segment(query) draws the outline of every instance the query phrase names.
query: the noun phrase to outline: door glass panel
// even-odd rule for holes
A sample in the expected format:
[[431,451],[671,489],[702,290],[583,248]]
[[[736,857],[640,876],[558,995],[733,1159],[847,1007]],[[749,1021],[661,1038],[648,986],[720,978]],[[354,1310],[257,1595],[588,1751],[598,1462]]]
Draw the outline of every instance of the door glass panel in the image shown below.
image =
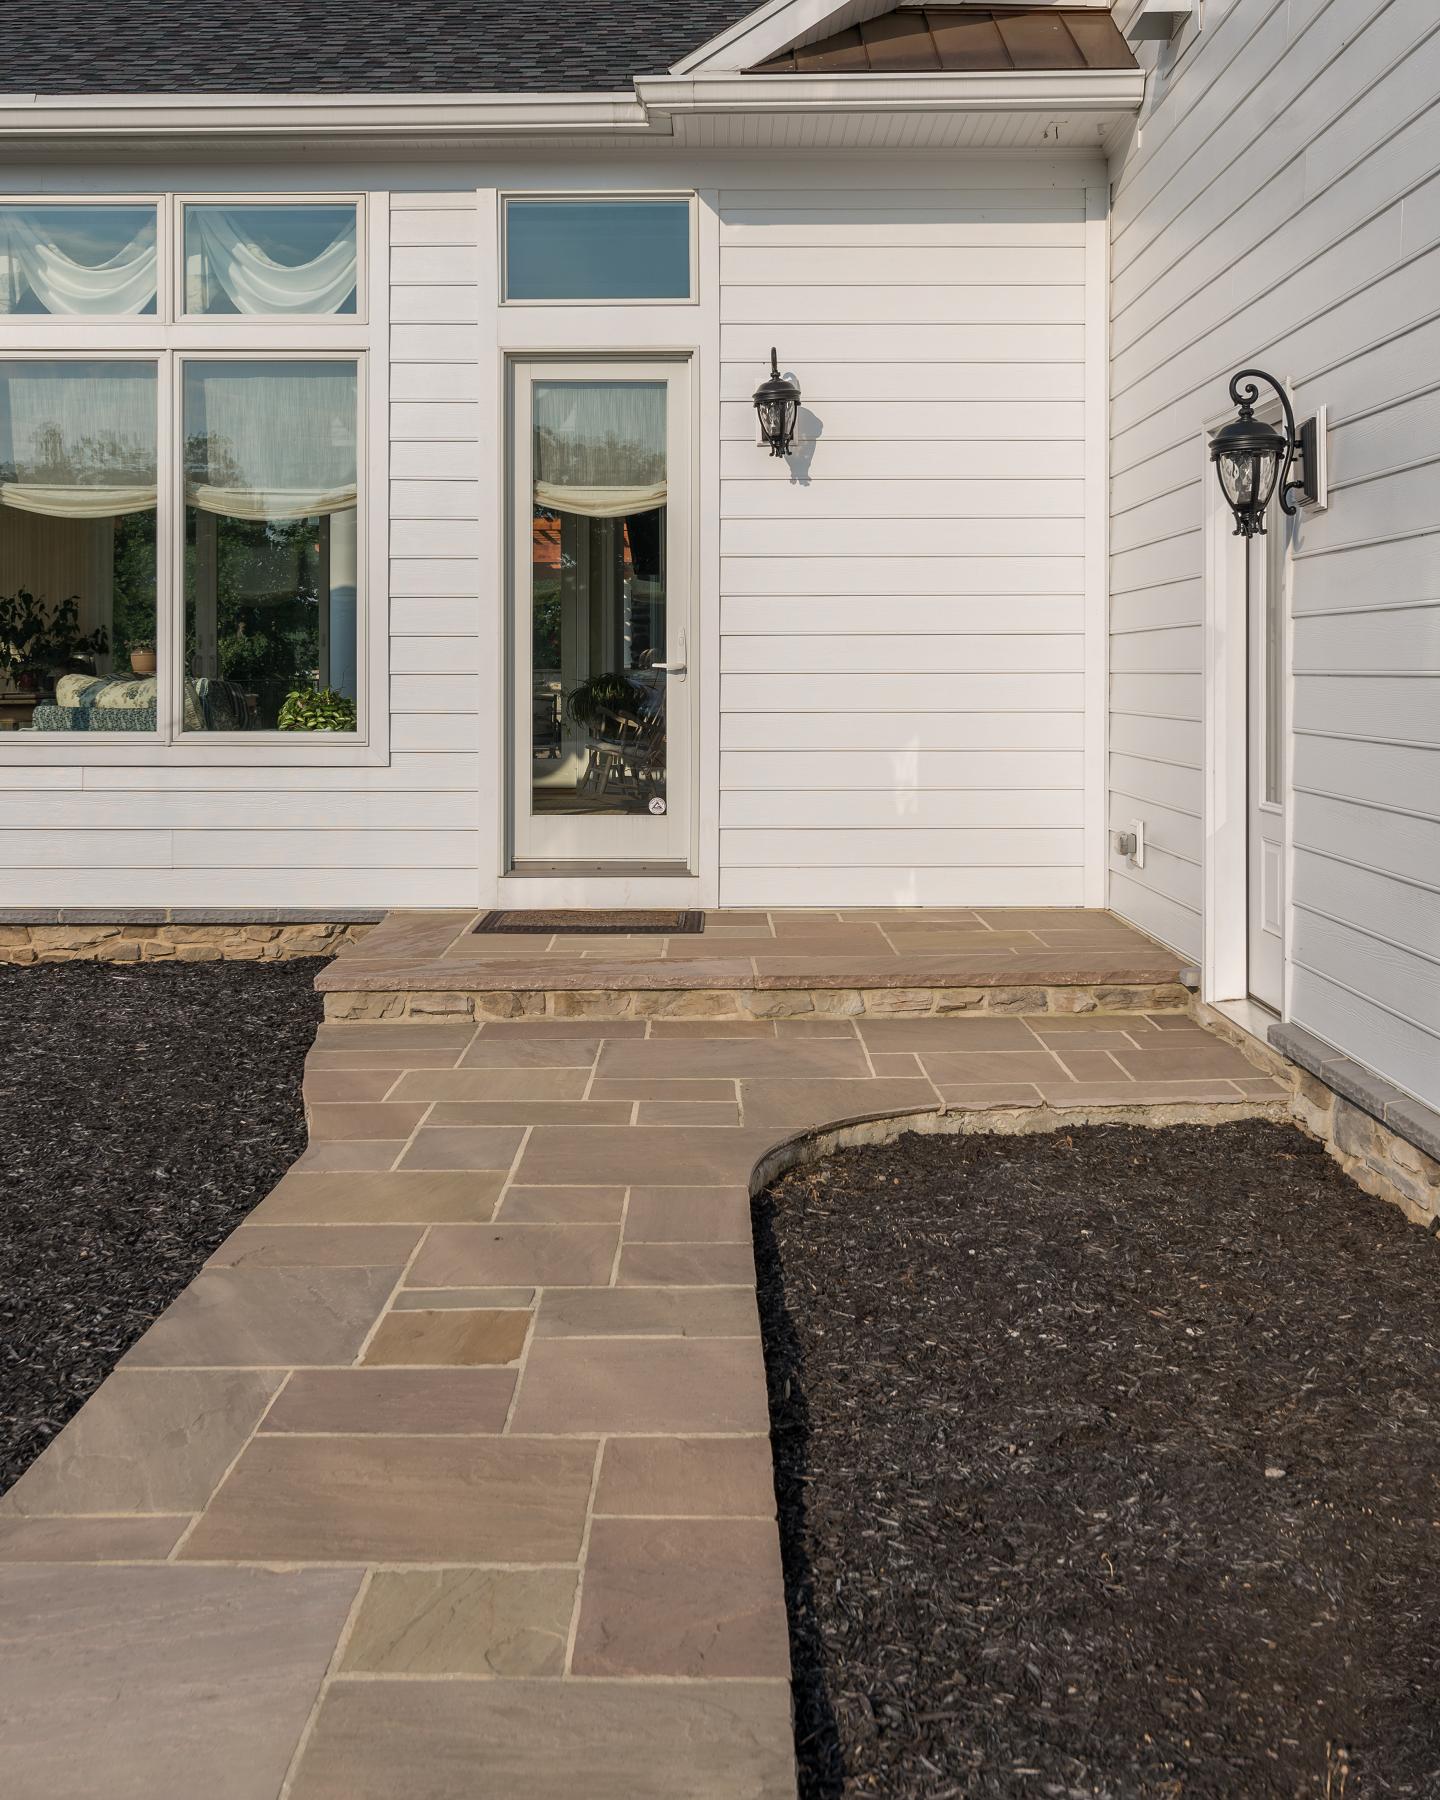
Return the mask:
[[532,668],[531,805],[532,814],[665,814],[667,804],[666,675],[667,583],[667,390],[664,381],[538,381],[533,384],[531,615]]
[[1272,507],[1265,540],[1265,572],[1262,662],[1263,666],[1263,799],[1267,804],[1281,804],[1284,704],[1283,677],[1285,545],[1284,520],[1277,505]]

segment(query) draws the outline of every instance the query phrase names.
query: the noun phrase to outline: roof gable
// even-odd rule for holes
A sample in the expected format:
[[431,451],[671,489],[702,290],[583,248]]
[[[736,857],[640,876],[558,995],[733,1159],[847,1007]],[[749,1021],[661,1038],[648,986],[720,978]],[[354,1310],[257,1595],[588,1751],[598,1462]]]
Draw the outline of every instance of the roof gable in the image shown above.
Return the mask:
[[1137,69],[1135,58],[1108,12],[1082,6],[901,5],[814,40],[780,51],[751,68],[753,74],[811,74],[1044,71]]

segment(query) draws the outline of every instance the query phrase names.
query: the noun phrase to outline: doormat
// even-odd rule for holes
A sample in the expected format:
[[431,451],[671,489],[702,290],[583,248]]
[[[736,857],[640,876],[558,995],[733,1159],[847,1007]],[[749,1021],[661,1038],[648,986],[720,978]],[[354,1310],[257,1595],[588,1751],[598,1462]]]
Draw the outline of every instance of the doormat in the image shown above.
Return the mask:
[[701,934],[704,928],[704,912],[697,910],[659,909],[631,910],[550,909],[529,911],[500,910],[488,912],[473,929],[477,934],[580,935],[666,935]]

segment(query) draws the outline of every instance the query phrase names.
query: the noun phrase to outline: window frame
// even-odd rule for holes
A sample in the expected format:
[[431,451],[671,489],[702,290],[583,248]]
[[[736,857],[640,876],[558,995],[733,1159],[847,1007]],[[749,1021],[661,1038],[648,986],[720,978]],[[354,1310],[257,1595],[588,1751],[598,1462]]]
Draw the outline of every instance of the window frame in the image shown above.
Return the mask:
[[[169,275],[157,314],[100,319],[44,314],[0,318],[0,360],[96,361],[134,359],[157,364],[159,491],[157,498],[157,729],[155,733],[45,733],[0,730],[0,775],[15,766],[63,770],[149,768],[168,771],[379,768],[389,765],[392,753],[389,554],[390,391],[388,254],[389,190],[366,190],[363,289],[370,297],[367,313],[291,317],[212,315],[173,318],[173,251],[179,218],[174,195],[100,194],[89,188],[61,195],[0,194],[1,201],[48,203],[56,198],[87,205],[155,200],[162,210],[159,256]],[[310,361],[332,354],[357,362],[357,487],[360,512],[357,549],[357,731],[352,734],[256,732],[181,734],[170,698],[184,600],[173,548],[184,521],[175,518],[178,385],[174,364],[183,353],[212,361],[229,355],[272,360],[287,353]],[[220,190],[196,197],[223,203],[231,194]],[[264,200],[293,197],[290,189]]]
[[12,313],[0,314],[0,328],[71,330],[105,328],[152,329],[168,322],[167,302],[171,287],[173,252],[169,195],[163,192],[112,194],[49,193],[32,194],[0,193],[0,208],[44,207],[153,207],[156,215],[156,312],[148,314],[122,314]]
[[[369,323],[369,261],[366,196],[363,192],[307,192],[302,195],[246,192],[208,193],[177,191],[172,194],[169,319],[178,324],[224,328],[246,327],[261,330],[328,323],[338,326],[363,326]],[[255,314],[191,313],[185,307],[185,217],[187,207],[312,207],[353,205],[355,212],[356,248],[356,310],[352,313],[259,313]]]
[[[698,224],[698,193],[697,189],[575,190],[547,189],[501,189],[497,196],[498,235],[498,304],[503,308],[607,308],[699,306],[700,300]],[[661,201],[686,204],[688,211],[687,245],[689,278],[687,296],[669,296],[541,298],[513,298],[508,295],[508,259],[509,209],[512,201],[546,204],[617,204]]]

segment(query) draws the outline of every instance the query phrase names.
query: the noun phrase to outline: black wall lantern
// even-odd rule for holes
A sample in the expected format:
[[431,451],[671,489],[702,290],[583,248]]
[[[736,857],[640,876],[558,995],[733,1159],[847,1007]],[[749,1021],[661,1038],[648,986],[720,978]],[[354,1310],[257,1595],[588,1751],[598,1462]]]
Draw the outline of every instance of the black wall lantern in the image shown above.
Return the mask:
[[772,346],[770,374],[755,391],[754,398],[762,439],[770,448],[773,457],[789,456],[799,410],[801,391],[797,382],[779,372],[776,351]]
[[[1246,369],[1234,374],[1229,383],[1230,398],[1238,408],[1238,417],[1215,432],[1210,449],[1222,490],[1236,520],[1235,534],[1247,538],[1266,533],[1265,514],[1278,486],[1281,511],[1293,517],[1298,509],[1290,497],[1297,489],[1307,502],[1319,503],[1319,422],[1312,416],[1297,431],[1292,405],[1283,384],[1261,369]],[[1253,415],[1260,391],[1252,377],[1269,384],[1280,400],[1285,422],[1285,433]],[[1290,480],[1290,472],[1298,457],[1299,478]]]

